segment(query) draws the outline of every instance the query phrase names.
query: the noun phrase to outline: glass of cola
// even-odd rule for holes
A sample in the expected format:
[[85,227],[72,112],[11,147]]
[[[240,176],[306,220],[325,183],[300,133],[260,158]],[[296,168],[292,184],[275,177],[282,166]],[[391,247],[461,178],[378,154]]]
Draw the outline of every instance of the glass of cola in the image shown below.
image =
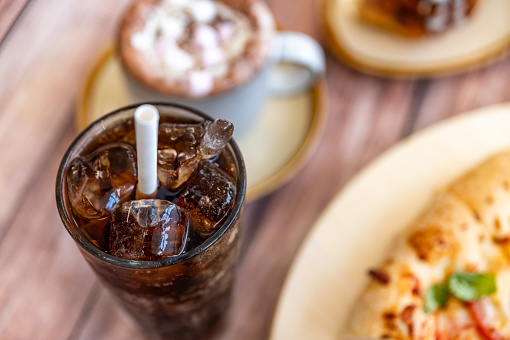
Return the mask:
[[149,339],[207,339],[223,325],[226,319],[240,246],[240,223],[246,188],[246,172],[240,150],[231,137],[233,130],[232,124],[223,120],[213,121],[202,113],[187,107],[165,103],[152,103],[160,113],[157,166],[159,186],[156,197],[136,200],[137,172],[137,158],[133,114],[138,105],[129,106],[113,112],[94,122],[75,139],[64,156],[58,172],[56,187],[57,206],[62,222],[88,263],[101,281]]

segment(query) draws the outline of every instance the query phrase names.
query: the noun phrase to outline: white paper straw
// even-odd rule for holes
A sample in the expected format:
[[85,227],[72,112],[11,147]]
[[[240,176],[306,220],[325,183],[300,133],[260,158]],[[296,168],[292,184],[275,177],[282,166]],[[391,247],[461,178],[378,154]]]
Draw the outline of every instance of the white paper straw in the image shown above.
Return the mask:
[[155,106],[145,104],[138,107],[135,111],[134,115],[137,152],[138,174],[138,181],[137,196],[151,196],[155,194],[157,189],[157,151],[158,135],[159,113]]

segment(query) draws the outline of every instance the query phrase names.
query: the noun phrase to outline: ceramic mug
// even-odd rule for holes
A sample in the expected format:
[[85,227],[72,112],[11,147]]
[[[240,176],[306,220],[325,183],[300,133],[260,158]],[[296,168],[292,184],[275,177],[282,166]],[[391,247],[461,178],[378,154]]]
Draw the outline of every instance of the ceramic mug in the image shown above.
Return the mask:
[[[193,98],[174,96],[158,93],[147,88],[125,73],[129,91],[134,101],[140,102],[145,101],[165,101],[185,105],[206,112],[214,118],[222,118],[231,121],[235,127],[234,136],[238,137],[249,130],[253,125],[267,98],[271,95],[285,95],[294,94],[309,88],[319,76],[323,75],[325,70],[325,58],[324,53],[319,43],[309,36],[301,33],[289,31],[278,31],[275,35],[270,54],[266,63],[252,79],[238,85],[233,89],[213,95],[201,98]],[[276,67],[280,63],[286,63],[281,67]]]

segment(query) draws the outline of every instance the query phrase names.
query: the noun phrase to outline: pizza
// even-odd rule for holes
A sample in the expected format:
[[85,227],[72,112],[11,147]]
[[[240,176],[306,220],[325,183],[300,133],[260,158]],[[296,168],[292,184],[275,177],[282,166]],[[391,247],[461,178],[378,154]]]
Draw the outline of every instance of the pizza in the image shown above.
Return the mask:
[[438,194],[428,208],[398,237],[387,258],[376,267],[369,270],[370,281],[353,310],[345,334],[349,337],[400,339],[480,339],[495,340],[510,339],[510,151],[492,157],[457,180]]

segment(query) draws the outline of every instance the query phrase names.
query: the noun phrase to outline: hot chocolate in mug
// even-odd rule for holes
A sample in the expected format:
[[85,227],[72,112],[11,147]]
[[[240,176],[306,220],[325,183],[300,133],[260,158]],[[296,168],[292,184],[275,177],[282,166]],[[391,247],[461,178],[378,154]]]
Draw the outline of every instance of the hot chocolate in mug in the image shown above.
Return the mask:
[[[131,97],[135,101],[168,101],[185,105],[208,112],[212,117],[226,119],[234,123],[236,137],[240,136],[252,127],[269,96],[294,94],[308,89],[325,70],[324,52],[318,42],[309,36],[298,32],[274,30],[274,20],[266,4],[260,0],[251,1],[229,0],[220,1],[200,0],[163,0],[159,1],[141,0],[142,4],[128,9],[120,26],[117,50],[121,60]],[[217,55],[235,54],[237,46],[244,44],[245,48],[238,56],[230,56],[231,63],[224,62]],[[200,72],[188,71],[197,60],[202,63]],[[221,42],[222,37],[230,24],[230,42]],[[219,60],[218,64],[206,69],[204,61]],[[221,75],[213,81],[202,69],[210,70],[210,74]],[[169,69],[174,80],[163,79]],[[158,54],[163,56],[163,62],[157,60]],[[242,22],[250,19],[249,25]],[[151,62],[158,67],[149,67]]]

